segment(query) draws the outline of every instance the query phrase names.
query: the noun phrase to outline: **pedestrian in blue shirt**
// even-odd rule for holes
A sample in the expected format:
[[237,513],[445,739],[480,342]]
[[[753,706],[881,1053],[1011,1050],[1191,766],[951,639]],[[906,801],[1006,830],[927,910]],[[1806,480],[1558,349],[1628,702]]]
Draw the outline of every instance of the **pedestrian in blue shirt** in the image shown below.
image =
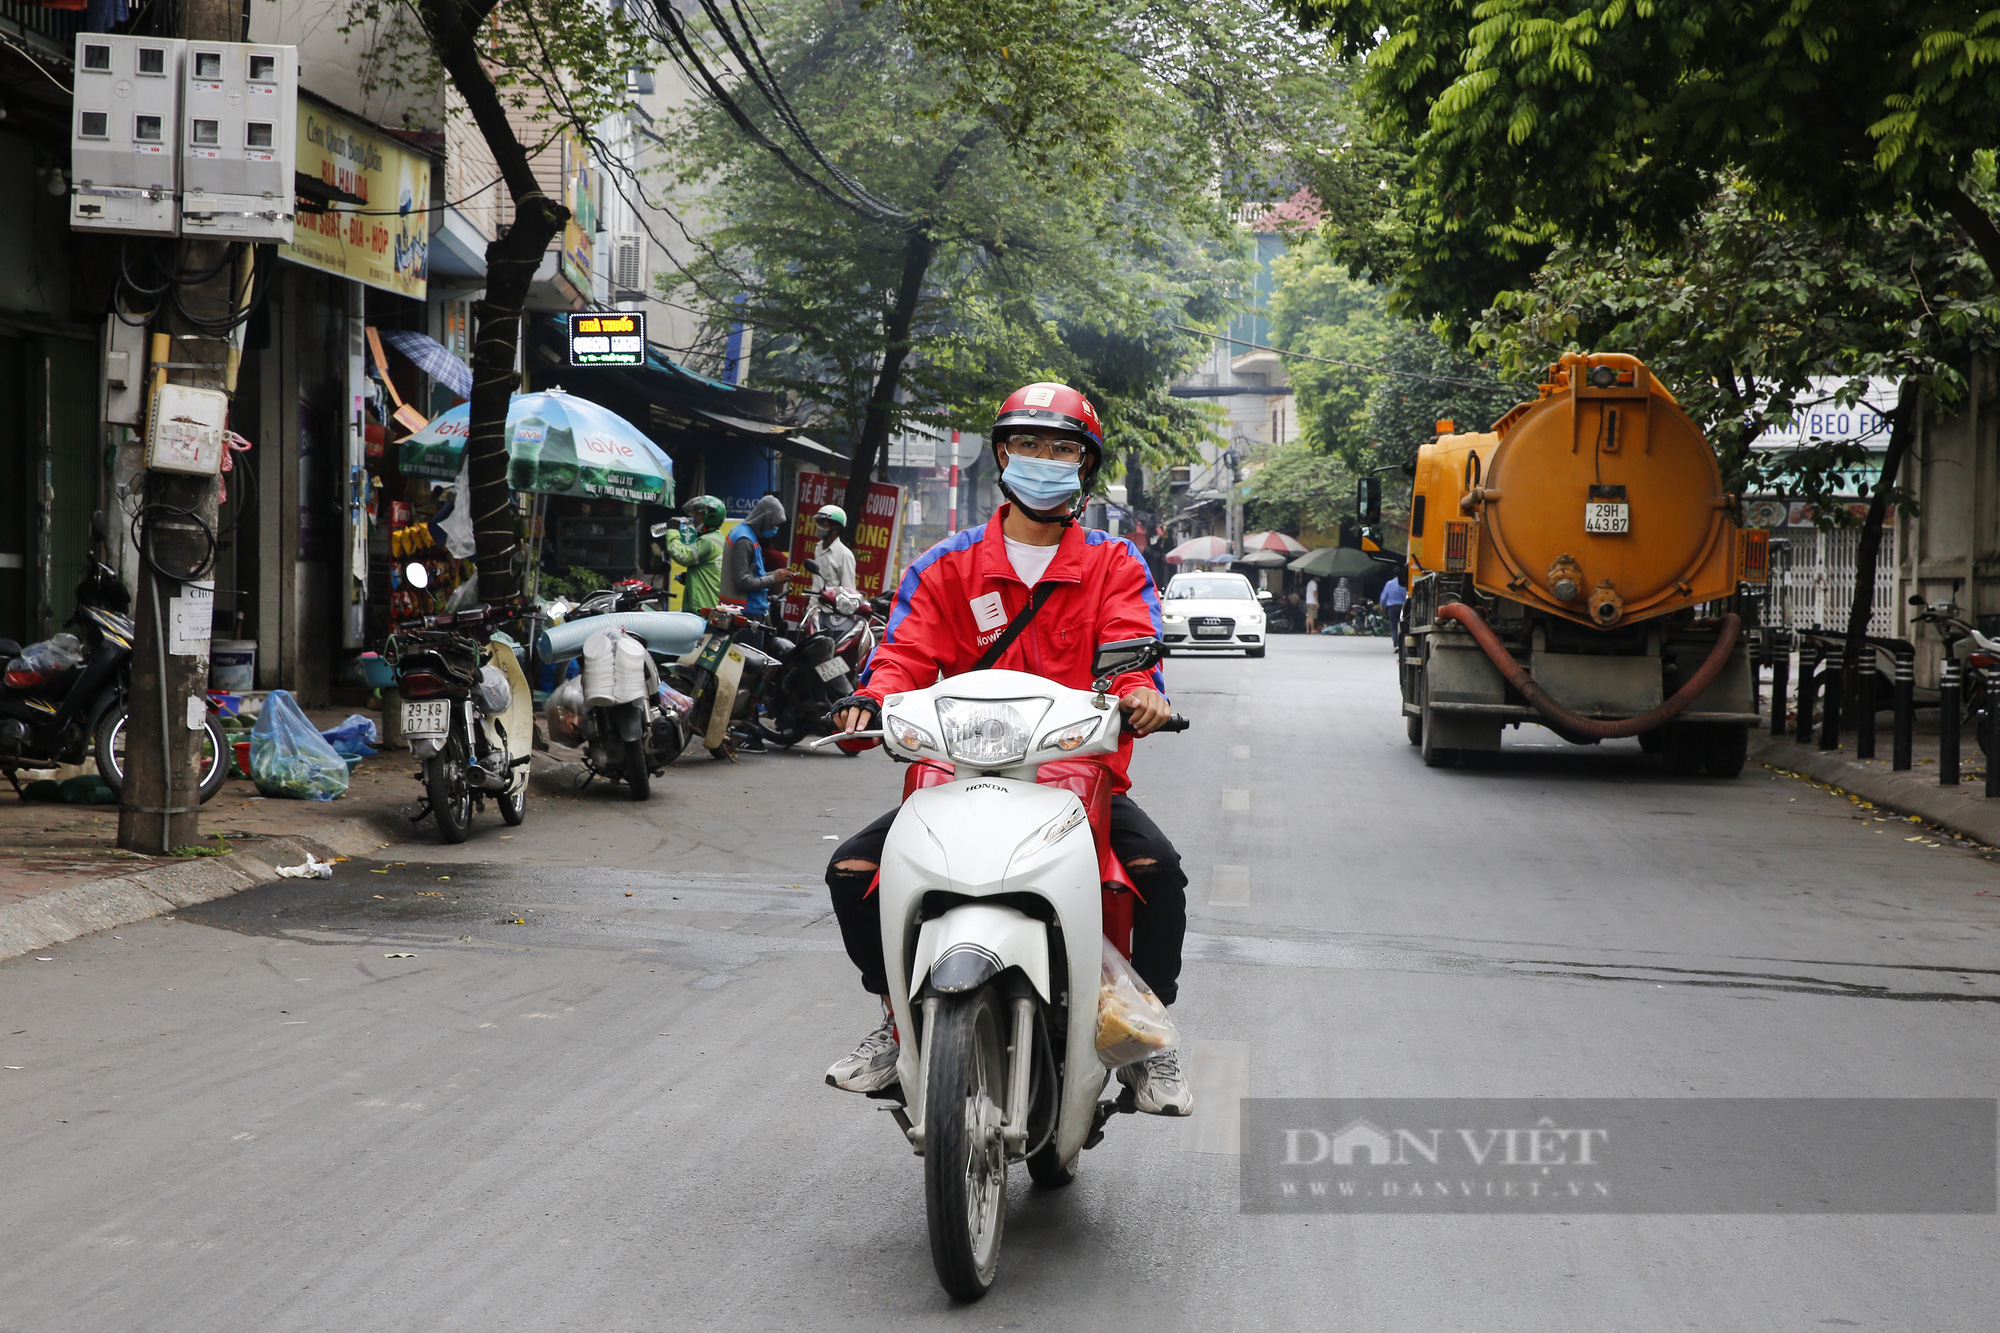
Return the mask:
[[1391,579],[1383,588],[1380,601],[1387,623],[1392,649],[1400,648],[1400,633],[1407,593],[1400,576]]

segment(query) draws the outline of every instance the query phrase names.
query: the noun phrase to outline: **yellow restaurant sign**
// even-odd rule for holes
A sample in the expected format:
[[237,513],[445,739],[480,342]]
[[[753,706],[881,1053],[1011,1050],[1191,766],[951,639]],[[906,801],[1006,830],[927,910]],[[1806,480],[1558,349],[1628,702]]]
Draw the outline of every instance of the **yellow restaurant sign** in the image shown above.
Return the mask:
[[323,213],[298,213],[293,244],[280,249],[284,258],[422,301],[427,287],[431,163],[428,158],[390,137],[302,99],[297,120],[297,169],[346,196],[360,197],[362,204],[344,200]]

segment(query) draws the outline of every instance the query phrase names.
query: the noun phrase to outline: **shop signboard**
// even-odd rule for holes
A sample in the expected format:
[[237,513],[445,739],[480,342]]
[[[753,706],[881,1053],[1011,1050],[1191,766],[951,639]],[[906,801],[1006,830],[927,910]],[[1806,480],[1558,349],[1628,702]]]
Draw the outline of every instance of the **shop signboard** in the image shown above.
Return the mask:
[[571,313],[568,317],[568,364],[572,366],[644,366],[647,360],[644,312],[593,312]]
[[[863,593],[872,596],[889,586],[902,512],[902,488],[879,482],[870,484],[862,515],[848,514],[852,530],[849,540],[856,559],[856,582]],[[823,473],[799,472],[793,505],[794,533],[789,565],[802,571],[804,559],[811,558],[818,541],[812,517],[823,504],[843,505],[847,479]],[[806,604],[804,591],[810,583],[802,583],[786,599],[785,616],[795,622],[803,615]]]
[[583,300],[588,301],[592,297],[593,238],[598,226],[598,172],[588,146],[573,134],[565,133],[562,139],[565,165],[563,204],[571,216],[564,226],[560,265],[562,274]]
[[389,136],[301,99],[297,117],[297,170],[334,189],[343,200],[321,213],[298,213],[292,242],[278,249],[282,258],[421,301],[427,289],[431,160]]

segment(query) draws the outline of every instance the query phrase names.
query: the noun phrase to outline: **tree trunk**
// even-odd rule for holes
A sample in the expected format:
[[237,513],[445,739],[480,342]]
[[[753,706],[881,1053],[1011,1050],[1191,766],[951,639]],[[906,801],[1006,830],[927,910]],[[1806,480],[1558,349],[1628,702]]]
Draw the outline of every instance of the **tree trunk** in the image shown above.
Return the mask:
[[2000,225],[1961,188],[1954,186],[1945,192],[1943,199],[1946,209],[1986,262],[1994,279],[2000,282]]
[[494,8],[493,0],[422,0],[417,9],[443,66],[478,127],[516,207],[510,230],[487,246],[486,297],[475,306],[473,373],[466,450],[470,495],[461,499],[471,507],[482,601],[495,602],[513,597],[518,590],[512,559],[518,545],[507,482],[506,419],[512,393],[522,311],[529,286],[549,246],[571,215],[543,192],[528,154],[509,120],[505,103],[480,59],[474,35]]
[[1873,611],[1875,574],[1887,512],[1902,460],[1907,453],[1915,435],[1921,390],[1919,381],[1908,377],[1902,383],[1880,475],[1871,496],[1869,510],[1857,547],[1856,582],[1848,619],[1841,674],[1843,702],[1851,718],[1858,703],[1858,670],[1867,627]]
[[908,237],[904,253],[904,266],[893,305],[885,322],[885,346],[881,368],[867,405],[862,431],[853,452],[845,499],[851,530],[863,520],[868,487],[876,465],[887,446],[901,373],[911,347],[910,333],[935,246],[928,232],[914,231]]
[[510,400],[516,387],[515,368],[524,301],[538,266],[569,215],[539,192],[517,202],[516,219],[507,233],[487,246],[486,295],[474,308],[473,391],[471,396],[466,451],[470,495],[462,499],[469,505],[475,540],[481,600],[491,603],[508,600],[519,592],[513,557],[519,542],[511,511],[506,426]]

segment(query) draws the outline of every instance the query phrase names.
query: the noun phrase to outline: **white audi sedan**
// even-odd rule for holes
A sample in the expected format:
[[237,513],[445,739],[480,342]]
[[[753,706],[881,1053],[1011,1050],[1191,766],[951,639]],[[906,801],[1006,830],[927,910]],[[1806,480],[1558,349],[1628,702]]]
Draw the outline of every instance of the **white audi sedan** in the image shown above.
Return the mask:
[[1169,582],[1163,597],[1164,642],[1171,652],[1241,650],[1250,658],[1265,657],[1265,613],[1256,591],[1243,575],[1225,572],[1191,572],[1175,575]]

